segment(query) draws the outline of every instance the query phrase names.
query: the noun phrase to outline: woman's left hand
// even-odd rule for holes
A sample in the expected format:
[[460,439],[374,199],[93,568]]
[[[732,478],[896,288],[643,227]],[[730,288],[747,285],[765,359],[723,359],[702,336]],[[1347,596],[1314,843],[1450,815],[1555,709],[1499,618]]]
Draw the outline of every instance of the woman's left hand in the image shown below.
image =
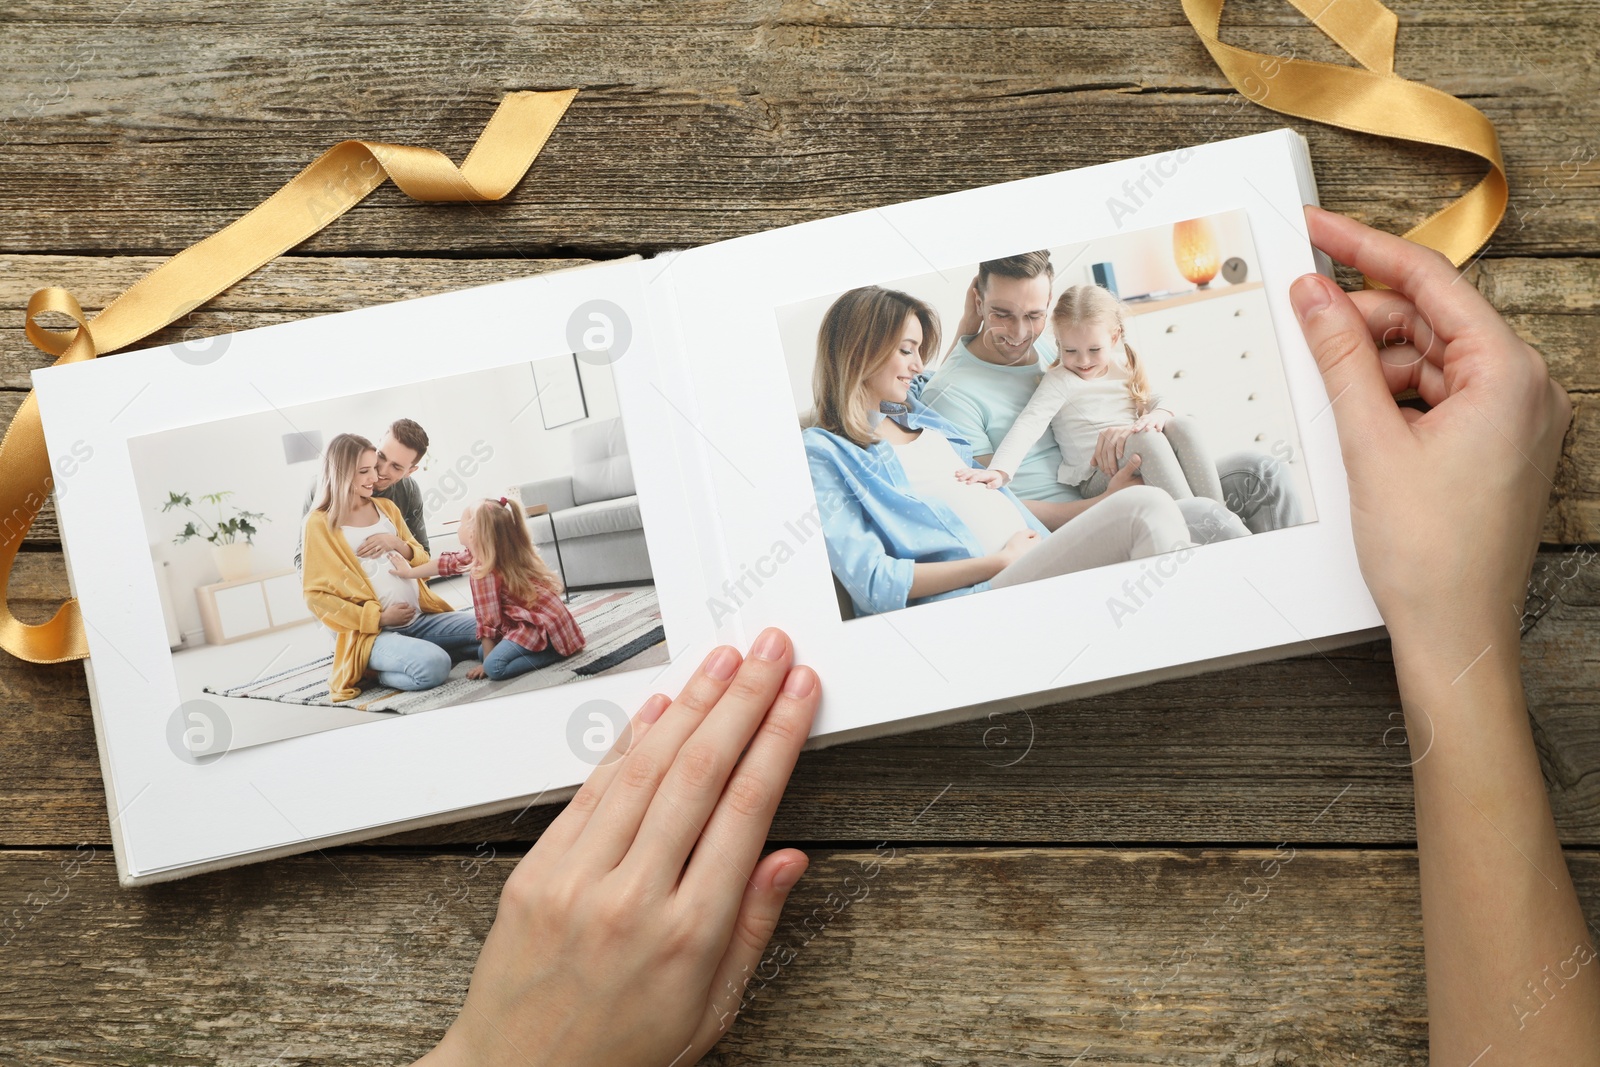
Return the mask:
[[1120,466],[1128,436],[1135,432],[1135,424],[1131,423],[1125,426],[1109,427],[1100,431],[1094,452],[1093,465],[1108,475],[1115,474]]
[[694,1064],[717,1041],[741,1008],[748,980],[757,972],[790,890],[807,866],[806,856],[791,847],[760,857],[772,818],[817,710],[820,686],[811,668],[792,665],[792,644],[781,630],[767,629],[744,660],[728,645],[713,651],[675,700],[651,696],[611,753],[511,872],[459,1016],[422,1065],[519,1066],[530,1062],[652,1067]]

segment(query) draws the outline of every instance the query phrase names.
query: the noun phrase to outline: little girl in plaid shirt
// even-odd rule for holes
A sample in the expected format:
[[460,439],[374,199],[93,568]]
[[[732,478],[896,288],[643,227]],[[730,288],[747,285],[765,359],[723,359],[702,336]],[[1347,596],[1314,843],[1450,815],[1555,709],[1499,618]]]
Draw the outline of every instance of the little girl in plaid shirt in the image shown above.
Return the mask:
[[458,528],[462,550],[443,553],[420,566],[411,566],[398,552],[390,552],[393,574],[411,579],[467,573],[469,578],[483,661],[468,671],[468,678],[504,680],[574,655],[585,646],[586,638],[560,596],[564,588],[559,577],[540,557],[530,537],[518,502],[502,497],[467,505]]

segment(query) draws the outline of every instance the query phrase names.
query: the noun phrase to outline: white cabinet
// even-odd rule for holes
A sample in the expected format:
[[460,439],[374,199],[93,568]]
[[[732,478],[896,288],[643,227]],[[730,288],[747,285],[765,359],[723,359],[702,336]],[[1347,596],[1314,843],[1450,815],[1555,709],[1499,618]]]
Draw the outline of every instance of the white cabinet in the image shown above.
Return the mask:
[[313,617],[305,602],[303,592],[303,580],[300,572],[292,570],[261,579],[261,584],[269,615],[274,626],[308,620]]
[[250,633],[270,629],[272,625],[260,583],[251,582],[246,584],[225,586],[213,589],[212,597],[219,628],[225,639]]
[[211,644],[222,644],[305,622],[313,618],[304,601],[302,576],[298,570],[288,570],[197,587],[196,594],[207,642]]
[[1300,465],[1300,446],[1277,343],[1261,283],[1253,282],[1202,291],[1145,306],[1131,304],[1126,322],[1128,341],[1144,365],[1152,388],[1162,396],[1164,404],[1179,414],[1194,416],[1214,458],[1248,448]]

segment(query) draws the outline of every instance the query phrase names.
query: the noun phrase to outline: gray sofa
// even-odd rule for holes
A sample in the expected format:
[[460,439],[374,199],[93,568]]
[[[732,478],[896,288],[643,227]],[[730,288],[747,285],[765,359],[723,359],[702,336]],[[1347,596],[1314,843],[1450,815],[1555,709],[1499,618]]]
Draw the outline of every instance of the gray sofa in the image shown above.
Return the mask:
[[543,557],[553,566],[557,563],[550,522],[559,538],[560,559],[568,587],[573,588],[653,580],[627,444],[620,417],[582,425],[572,430],[572,474],[523,484],[520,491],[524,505],[547,504],[551,514],[529,519],[529,529]]

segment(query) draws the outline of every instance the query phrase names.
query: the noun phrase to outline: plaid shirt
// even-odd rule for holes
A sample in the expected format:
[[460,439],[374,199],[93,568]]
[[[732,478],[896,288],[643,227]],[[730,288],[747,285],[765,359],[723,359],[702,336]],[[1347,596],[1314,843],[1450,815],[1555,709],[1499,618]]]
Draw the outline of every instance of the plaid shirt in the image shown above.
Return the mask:
[[585,647],[586,639],[574,617],[558,595],[541,586],[531,605],[502,588],[497,576],[492,571],[480,578],[469,575],[474,563],[470,550],[463,550],[441,553],[437,558],[440,577],[468,573],[477,624],[477,639],[504,638],[529,651],[538,651],[552,645],[562,656],[569,656]]

